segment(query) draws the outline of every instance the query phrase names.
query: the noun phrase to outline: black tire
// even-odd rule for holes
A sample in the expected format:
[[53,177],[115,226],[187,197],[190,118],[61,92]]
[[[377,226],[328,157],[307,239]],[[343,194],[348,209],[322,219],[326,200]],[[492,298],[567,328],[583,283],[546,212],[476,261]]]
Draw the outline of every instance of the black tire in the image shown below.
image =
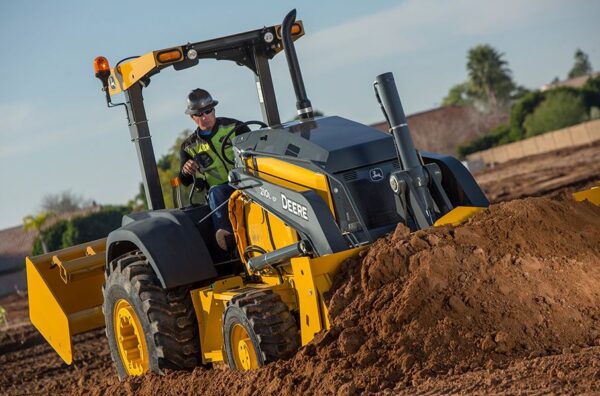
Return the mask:
[[126,300],[133,309],[141,325],[148,353],[147,358],[148,371],[162,373],[163,368],[178,369],[190,369],[198,365],[200,360],[197,322],[188,287],[182,287],[164,290],[145,256],[139,251],[133,251],[113,260],[108,267],[103,292],[104,298],[103,309],[106,325],[106,332],[112,357],[120,379],[124,379],[128,374],[121,358],[115,334],[114,319],[114,310],[118,301]]
[[238,325],[243,327],[251,341],[259,368],[269,362],[288,358],[296,352],[300,345],[300,338],[297,324],[288,309],[287,305],[283,303],[279,295],[269,290],[265,291],[254,291],[242,294],[233,298],[224,312],[223,317],[223,336],[227,362],[232,369],[244,370],[248,368],[238,367],[235,356],[236,345],[232,345],[232,330]]

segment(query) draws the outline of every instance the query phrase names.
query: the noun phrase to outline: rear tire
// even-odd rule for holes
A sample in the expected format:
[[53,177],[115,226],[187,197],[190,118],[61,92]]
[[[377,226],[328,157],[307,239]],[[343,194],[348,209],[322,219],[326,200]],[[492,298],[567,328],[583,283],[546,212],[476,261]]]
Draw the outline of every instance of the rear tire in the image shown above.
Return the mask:
[[113,260],[109,265],[103,290],[104,299],[103,308],[106,325],[106,331],[112,358],[116,366],[119,378],[123,379],[130,375],[139,375],[149,371],[161,373],[163,368],[180,369],[190,369],[198,365],[199,355],[198,327],[188,287],[180,287],[167,290],[163,289],[157,277],[145,256],[139,251],[133,251]]
[[245,370],[255,369],[273,361],[288,358],[296,352],[301,344],[297,325],[289,311],[287,305],[283,303],[279,295],[269,290],[265,291],[254,291],[242,294],[233,298],[223,314],[223,336],[227,362],[232,369]]

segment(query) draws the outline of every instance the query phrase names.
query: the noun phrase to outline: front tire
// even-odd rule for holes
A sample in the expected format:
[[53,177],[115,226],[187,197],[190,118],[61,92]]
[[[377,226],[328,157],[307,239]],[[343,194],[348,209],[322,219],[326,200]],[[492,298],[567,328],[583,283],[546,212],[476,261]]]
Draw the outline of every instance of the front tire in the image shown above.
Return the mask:
[[223,336],[227,362],[231,368],[244,371],[258,368],[272,361],[288,358],[296,352],[300,345],[300,340],[298,328],[286,305],[276,293],[266,289],[266,291],[254,291],[242,294],[233,298],[223,314]]
[[149,371],[161,373],[163,368],[180,369],[190,369],[198,365],[199,357],[198,328],[188,287],[182,287],[166,290],[162,288],[161,284],[145,256],[139,250],[126,254],[112,261],[109,266],[103,290],[104,298],[103,309],[106,325],[106,332],[112,357],[120,379],[133,375],[140,375]]

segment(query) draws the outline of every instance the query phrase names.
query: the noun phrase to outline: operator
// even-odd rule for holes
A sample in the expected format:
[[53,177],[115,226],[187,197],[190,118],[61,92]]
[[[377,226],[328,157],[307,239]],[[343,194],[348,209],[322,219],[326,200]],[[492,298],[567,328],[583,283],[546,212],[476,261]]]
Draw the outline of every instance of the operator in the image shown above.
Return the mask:
[[[234,119],[223,117],[216,117],[215,107],[218,103],[206,90],[198,88],[191,91],[188,96],[186,113],[190,116],[198,128],[182,143],[180,151],[180,167],[179,180],[186,186],[193,184],[193,176],[197,171],[204,175],[202,179],[197,179],[197,185],[191,188],[199,187],[198,182],[205,184],[200,187],[208,187],[208,200],[209,206],[214,212],[212,218],[216,241],[220,248],[229,252],[235,244],[231,224],[228,217],[228,205],[225,204],[215,211],[222,204],[228,200],[234,190],[228,183],[228,174],[233,166],[227,163],[222,157],[222,146],[225,135],[242,122]],[[241,126],[236,134],[250,131],[247,126]],[[228,147],[225,151],[228,158],[232,159],[232,148]]]

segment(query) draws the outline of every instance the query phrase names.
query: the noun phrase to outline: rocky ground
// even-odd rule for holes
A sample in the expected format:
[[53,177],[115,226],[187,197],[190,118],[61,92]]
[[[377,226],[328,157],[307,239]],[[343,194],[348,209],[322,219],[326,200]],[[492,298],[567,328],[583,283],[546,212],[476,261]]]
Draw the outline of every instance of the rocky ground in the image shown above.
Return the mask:
[[494,205],[458,227],[447,226],[409,234],[402,226],[355,259],[344,264],[328,297],[333,326],[287,361],[277,362],[254,372],[243,373],[220,369],[197,368],[192,372],[169,372],[166,376],[148,375],[119,382],[112,366],[103,330],[81,335],[75,338],[75,365],[66,366],[27,320],[27,298],[15,294],[0,300],[8,312],[8,323],[0,326],[0,394],[178,395],[195,393],[208,395],[297,394],[413,394],[464,393],[495,394],[600,393],[600,208],[585,202],[579,204],[569,199],[566,192],[592,185],[600,174],[597,162],[600,146],[596,145],[536,156],[505,164],[476,176]]

